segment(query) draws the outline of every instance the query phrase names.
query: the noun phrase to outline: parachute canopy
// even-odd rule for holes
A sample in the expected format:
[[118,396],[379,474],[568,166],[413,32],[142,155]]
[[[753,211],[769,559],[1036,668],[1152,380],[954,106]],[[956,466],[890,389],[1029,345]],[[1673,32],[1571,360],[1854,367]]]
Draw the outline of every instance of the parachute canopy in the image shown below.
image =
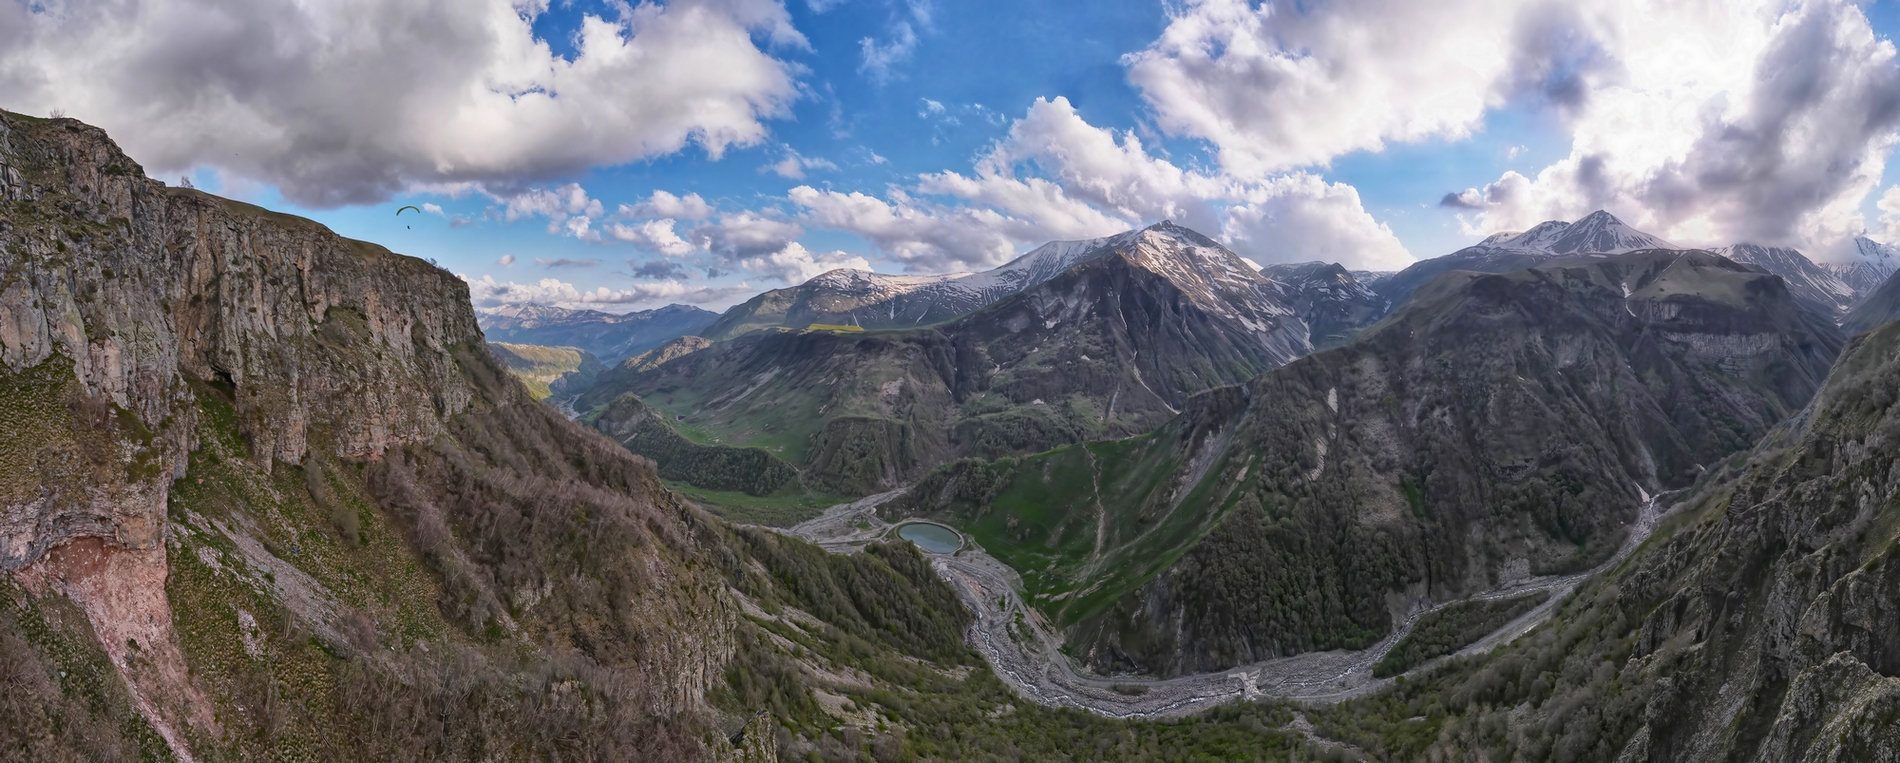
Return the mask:
[[398,209],[396,215],[398,216],[407,210],[416,210],[420,214],[423,210],[413,205],[407,205]]

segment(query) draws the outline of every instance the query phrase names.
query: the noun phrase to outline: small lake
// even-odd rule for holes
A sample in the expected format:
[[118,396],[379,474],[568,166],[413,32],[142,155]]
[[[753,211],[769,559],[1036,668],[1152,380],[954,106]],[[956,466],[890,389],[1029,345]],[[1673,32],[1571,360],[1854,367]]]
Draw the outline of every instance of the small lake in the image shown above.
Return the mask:
[[899,528],[898,535],[902,538],[912,541],[925,551],[936,553],[953,553],[961,547],[961,537],[955,532],[941,525],[920,522],[907,524]]

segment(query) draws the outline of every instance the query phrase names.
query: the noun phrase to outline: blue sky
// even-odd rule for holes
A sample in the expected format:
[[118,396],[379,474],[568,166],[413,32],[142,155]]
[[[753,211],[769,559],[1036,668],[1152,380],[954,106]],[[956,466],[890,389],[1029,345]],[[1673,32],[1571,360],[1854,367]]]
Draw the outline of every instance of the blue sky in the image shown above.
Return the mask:
[[[281,71],[247,70],[242,48],[166,75],[181,92],[174,102],[144,100],[155,65],[139,51],[177,45],[163,19],[210,12],[189,0],[144,0],[110,21],[80,13],[23,15],[29,41],[0,62],[41,76],[0,79],[6,109],[56,108],[106,127],[156,176],[190,175],[199,186],[316,219],[344,234],[435,260],[473,280],[489,303],[532,299],[621,311],[685,300],[716,308],[837,266],[921,273],[990,267],[1049,238],[1101,235],[1175,215],[1259,262],[1326,259],[1378,270],[1449,252],[1491,232],[1602,208],[1684,244],[1757,240],[1796,244],[1823,260],[1854,235],[1900,229],[1900,193],[1881,206],[1900,174],[1888,159],[1896,128],[1881,95],[1900,87],[1891,41],[1900,22],[1892,2],[1577,3],[1574,7],[1472,0],[1427,7],[1390,0],[1256,5],[1239,0],[1097,3],[896,0],[681,0],[668,4],[481,0],[453,19],[418,5],[392,5],[388,35],[335,21],[368,5],[267,0],[209,27],[277,39]],[[111,33],[126,50],[123,70],[66,71],[58,55]],[[326,56],[285,54],[308,29],[312,51],[347,45],[374,53],[367,65],[341,71]],[[700,215],[653,203],[655,191],[699,202]],[[1810,98],[1776,89],[1790,77],[1807,77]],[[394,216],[402,204],[428,205],[432,214]],[[1859,119],[1865,129],[1812,133]]]

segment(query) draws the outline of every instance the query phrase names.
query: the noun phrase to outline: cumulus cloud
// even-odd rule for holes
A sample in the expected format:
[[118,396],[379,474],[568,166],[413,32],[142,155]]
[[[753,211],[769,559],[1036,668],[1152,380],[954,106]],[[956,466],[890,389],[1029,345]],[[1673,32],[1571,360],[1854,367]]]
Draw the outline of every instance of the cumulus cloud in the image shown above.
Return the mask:
[[577,183],[568,183],[557,188],[531,188],[501,198],[506,219],[511,222],[527,217],[540,216],[549,218],[557,224],[575,216],[601,216],[604,211],[602,203],[591,198],[586,190]]
[[1883,242],[1892,245],[1900,245],[1900,186],[1892,186],[1886,190],[1875,206],[1880,211],[1878,232]]
[[690,241],[697,247],[734,260],[763,255],[783,250],[805,231],[796,223],[776,218],[761,212],[745,211],[720,217],[717,221],[696,227],[689,232]]
[[914,51],[918,41],[915,31],[909,22],[900,21],[893,24],[889,32],[890,37],[886,42],[870,37],[861,38],[860,43],[862,59],[859,71],[877,82],[887,82],[894,76],[893,67],[909,59]]
[[1014,256],[1017,243],[1035,239],[1035,225],[986,208],[941,205],[915,199],[900,189],[891,189],[888,201],[859,192],[845,193],[800,186],[790,190],[789,199],[805,208],[805,218],[814,226],[852,232],[874,243],[887,256],[903,263],[911,269],[930,272],[997,265]]
[[808,170],[837,170],[838,166],[829,160],[806,157],[787,147],[785,157],[779,161],[761,168],[762,171],[769,171],[788,179],[799,180],[804,178]]
[[1255,260],[1268,263],[1318,260],[1343,263],[1355,269],[1394,270],[1412,262],[1390,229],[1366,212],[1356,189],[1348,184],[1327,182],[1312,174],[1296,173],[1246,188],[1241,195],[1244,201],[1226,209],[1222,229],[1231,248]]
[[1185,170],[1150,153],[1136,136],[1088,125],[1066,99],[1038,100],[1001,140],[979,158],[972,174],[945,172],[923,175],[914,190],[923,195],[955,197],[962,204],[942,204],[893,188],[885,198],[799,186],[788,193],[810,226],[851,231],[871,241],[887,255],[917,270],[972,269],[994,266],[1014,256],[1020,247],[1052,240],[1104,236],[1166,218],[1228,241],[1239,253],[1269,262],[1330,258],[1353,267],[1398,268],[1412,259],[1389,229],[1365,212],[1355,189],[1301,173],[1256,180]]
[[668,218],[627,223],[612,223],[605,227],[606,234],[613,239],[632,244],[641,248],[671,257],[682,257],[697,251],[698,247],[681,237],[675,230],[676,221]]
[[1466,138],[1481,126],[1486,112],[1509,103],[1548,110],[1572,136],[1571,155],[1529,176],[1511,171],[1485,186],[1448,192],[1439,205],[1460,212],[1471,235],[1522,228],[1547,219],[1571,219],[1598,208],[1616,208],[1633,223],[1675,240],[1715,244],[1741,240],[1826,247],[1868,226],[1858,210],[1876,186],[1900,124],[1900,74],[1892,44],[1874,36],[1861,5],[1847,0],[1584,0],[1564,4],[1462,0],[1425,4],[1395,0],[1351,0],[1310,6],[1288,1],[1194,0],[1172,14],[1168,28],[1150,47],[1124,57],[1130,76],[1169,133],[1208,140],[1230,174],[1248,176],[1324,164],[1349,151],[1380,150],[1387,142]]
[[1217,147],[1223,167],[1248,175],[1321,164],[1349,151],[1382,149],[1385,141],[1467,137],[1478,126],[1486,109],[1500,102],[1499,86],[1512,69],[1514,49],[1508,43],[1523,4],[1509,0],[1422,3],[1409,0],[1349,0],[1304,8],[1295,0],[1272,0],[1255,7],[1249,0],[1195,0],[1173,14],[1163,34],[1146,49],[1124,56],[1129,78],[1155,110],[1159,125],[1168,132],[1207,139]]
[[800,283],[829,270],[841,268],[861,270],[871,270],[871,264],[862,257],[839,251],[824,253],[811,252],[799,243],[791,242],[778,251],[739,259],[735,263],[746,271],[773,277],[788,285]]
[[512,253],[498,258],[497,263],[504,267],[511,267],[517,258]]
[[768,134],[762,120],[784,116],[797,96],[796,66],[776,58],[769,49],[807,47],[777,0],[676,0],[666,3],[614,4],[614,17],[587,15],[577,34],[572,57],[560,57],[533,36],[534,17],[546,4],[480,0],[451,4],[380,0],[321,3],[280,0],[228,3],[211,0],[103,0],[89,3],[0,3],[0,99],[13,108],[41,114],[55,107],[108,129],[143,165],[167,173],[208,164],[225,174],[275,185],[294,203],[318,207],[377,202],[420,185],[515,184],[676,152],[693,143],[717,158],[729,146],[757,144]]
[[632,205],[621,205],[616,212],[617,216],[633,218],[661,218],[677,220],[697,220],[712,217],[714,209],[698,193],[689,193],[684,196],[678,196],[662,190],[656,190],[650,197]]
[[[1601,206],[1627,210],[1634,222],[1673,240],[1701,243],[1747,242],[1796,244],[1825,254],[1867,227],[1860,205],[1875,189],[1900,127],[1900,73],[1892,43],[1875,37],[1860,7],[1847,2],[1821,0],[1788,6],[1763,5],[1715,18],[1699,7],[1673,8],[1659,18],[1606,17],[1598,35],[1620,43],[1613,51],[1626,74],[1617,83],[1598,89],[1574,124],[1572,154],[1531,177],[1510,173],[1481,189],[1485,207],[1467,223],[1476,232],[1519,228],[1541,219],[1573,216]],[[1703,33],[1680,40],[1670,29],[1697,28]]]
[[533,283],[499,281],[487,274],[476,280],[459,274],[469,284],[472,303],[478,308],[531,303],[573,308],[610,308],[617,306],[628,309],[678,302],[701,304],[727,301],[755,290],[751,285],[744,283],[721,287],[695,286],[675,280],[633,285],[625,289],[602,287],[583,289],[555,278],[545,278]]

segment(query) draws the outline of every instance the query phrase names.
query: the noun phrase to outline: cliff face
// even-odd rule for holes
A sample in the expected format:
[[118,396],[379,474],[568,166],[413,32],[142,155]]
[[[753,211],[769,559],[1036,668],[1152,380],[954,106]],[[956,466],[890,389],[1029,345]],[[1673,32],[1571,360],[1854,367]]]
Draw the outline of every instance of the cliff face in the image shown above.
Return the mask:
[[481,341],[464,284],[445,271],[370,244],[343,239],[314,223],[150,180],[98,129],[68,120],[46,123],[0,116],[0,162],[6,166],[8,208],[0,218],[0,359],[15,376],[48,362],[70,364],[80,394],[131,412],[154,436],[129,457],[160,465],[78,491],[43,473],[40,490],[8,497],[0,537],[0,566],[19,567],[69,536],[100,534],[130,548],[155,546],[165,507],[165,486],[183,467],[195,415],[185,378],[223,381],[233,389],[240,425],[261,465],[302,462],[315,429],[333,455],[351,460],[373,457],[392,445],[422,442],[441,434],[443,420],[469,407],[472,393],[446,348]]
[[728,444],[762,447],[802,470],[808,485],[845,494],[863,494],[899,486],[931,467],[962,456],[989,458],[1036,452],[1075,442],[1140,434],[1167,422],[1196,393],[1246,380],[1308,352],[1308,327],[1289,305],[1289,287],[1260,275],[1236,255],[1198,233],[1166,223],[1106,240],[1094,256],[1044,277],[1036,284],[947,323],[925,329],[869,332],[760,331],[657,364],[624,366],[601,376],[598,385],[576,401],[581,410],[597,409],[628,391],[676,420],[712,433]]
[[[173,757],[303,750],[385,757],[514,757],[548,734],[610,758],[702,757],[705,697],[731,653],[734,616],[715,575],[698,563],[693,527],[704,518],[662,488],[650,465],[537,404],[487,353],[464,284],[446,271],[303,220],[151,180],[99,130],[70,120],[40,120],[0,112],[0,490],[0,563],[26,598],[0,597],[0,639],[59,600],[75,603],[87,621],[46,642],[22,625],[51,683],[70,681],[58,654],[99,649],[128,686],[125,700],[151,733],[121,729],[125,746],[156,736]],[[427,711],[405,727],[381,719]],[[7,716],[0,726],[29,729],[34,723]]]
[[1071,641],[1104,669],[1135,667],[1161,673],[1202,672],[1295,652],[1359,646],[1376,640],[1414,599],[1452,599],[1526,577],[1587,569],[1613,553],[1647,495],[1691,483],[1704,467],[1745,448],[1812,397],[1842,344],[1836,328],[1799,307],[1778,279],[1701,252],[1656,251],[1610,257],[1564,260],[1506,275],[1448,274],[1422,289],[1399,311],[1340,348],[1309,356],[1252,380],[1249,402],[1211,469],[1183,456],[1176,470],[1206,469],[1207,509],[1221,517],[1217,525],[1152,582],[1077,625]]

